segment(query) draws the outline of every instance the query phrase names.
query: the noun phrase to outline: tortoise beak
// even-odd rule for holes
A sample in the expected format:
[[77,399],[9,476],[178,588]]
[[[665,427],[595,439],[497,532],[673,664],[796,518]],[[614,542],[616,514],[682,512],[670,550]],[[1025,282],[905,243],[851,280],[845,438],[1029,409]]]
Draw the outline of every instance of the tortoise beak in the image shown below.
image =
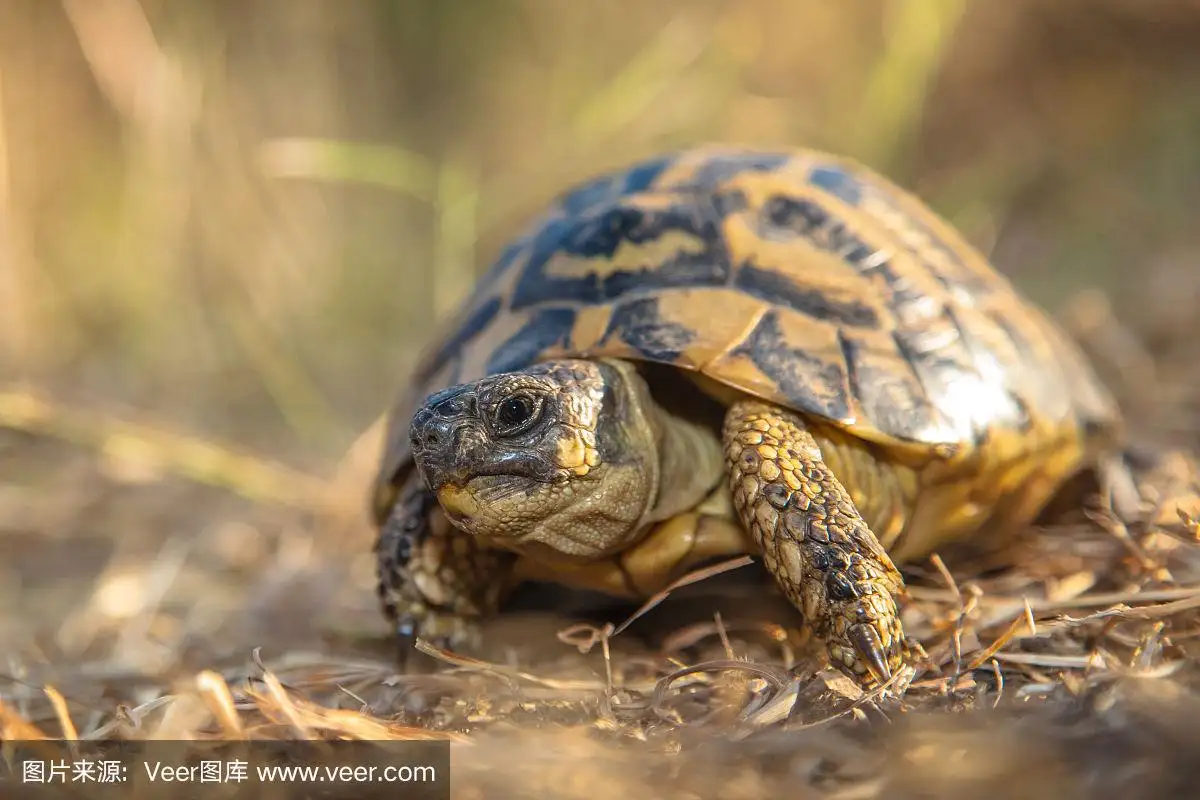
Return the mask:
[[479,506],[473,494],[468,488],[451,483],[446,483],[436,490],[437,498],[444,511],[453,518],[469,518],[479,513]]
[[469,467],[477,458],[476,450],[482,445],[474,423],[475,404],[473,395],[464,387],[454,387],[430,397],[424,406],[414,415],[409,428],[409,437],[415,462],[429,489],[439,494],[444,486],[451,485],[463,486],[469,479]]

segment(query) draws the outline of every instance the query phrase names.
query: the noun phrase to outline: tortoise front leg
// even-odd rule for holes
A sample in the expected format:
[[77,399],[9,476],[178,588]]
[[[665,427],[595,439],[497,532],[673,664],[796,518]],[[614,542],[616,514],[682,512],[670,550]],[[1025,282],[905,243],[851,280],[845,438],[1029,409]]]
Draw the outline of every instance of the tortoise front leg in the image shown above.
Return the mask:
[[903,591],[903,578],[854,505],[848,492],[825,464],[818,444],[799,415],[762,402],[740,401],[728,410],[723,433],[735,509],[760,549],[766,566],[791,602],[801,610],[815,638],[825,645],[831,663],[868,688],[887,681],[903,663],[906,647],[894,595]]
[[516,557],[509,553],[480,547],[474,539],[449,523],[435,498],[415,473],[405,484],[390,516],[381,528],[375,546],[378,582],[377,591],[383,613],[393,623],[400,638],[409,644],[418,636],[447,647],[472,646],[478,643],[478,620],[495,614],[510,584],[509,578]]

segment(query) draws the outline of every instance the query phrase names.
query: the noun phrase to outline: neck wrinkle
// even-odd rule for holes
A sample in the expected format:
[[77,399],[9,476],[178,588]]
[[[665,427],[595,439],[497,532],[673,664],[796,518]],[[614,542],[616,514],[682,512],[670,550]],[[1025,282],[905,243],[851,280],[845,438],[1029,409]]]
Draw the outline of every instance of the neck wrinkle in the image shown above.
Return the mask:
[[672,415],[655,407],[659,464],[658,491],[653,505],[644,521],[648,523],[660,522],[697,507],[713,492],[724,477],[723,462],[723,448],[717,435],[708,424]]

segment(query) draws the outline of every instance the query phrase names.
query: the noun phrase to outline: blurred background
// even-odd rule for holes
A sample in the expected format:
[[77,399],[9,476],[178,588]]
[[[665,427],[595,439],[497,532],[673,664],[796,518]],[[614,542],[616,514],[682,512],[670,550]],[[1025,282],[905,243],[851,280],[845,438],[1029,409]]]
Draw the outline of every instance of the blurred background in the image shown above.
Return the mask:
[[[429,333],[429,322],[450,310],[506,239],[567,183],[651,153],[708,140],[828,148],[859,158],[916,191],[962,229],[1030,294],[1053,307],[1084,284],[1116,292],[1176,262],[1194,262],[1200,235],[1200,3],[1184,0],[1069,0],[1043,2],[740,0],[736,2],[559,2],[555,0],[418,0],[175,2],[167,0],[2,0],[0,15],[0,373],[75,404],[137,408],[170,423],[318,467],[339,456],[387,404]],[[1197,299],[1195,279],[1163,300]]]
[[[49,620],[52,646],[74,658],[91,651],[106,619],[149,619],[136,634],[186,656],[189,639],[229,631],[228,612],[246,602],[212,566],[261,580],[265,563],[300,571],[308,559],[288,525],[246,509],[284,494],[293,508],[338,474],[353,516],[361,512],[377,444],[361,437],[393,399],[437,319],[450,312],[510,235],[568,183],[650,154],[705,141],[816,147],[854,156],[913,190],[960,228],[1034,299],[1087,325],[1105,297],[1151,348],[1165,330],[1193,324],[1200,295],[1200,3],[1190,0],[890,0],[586,1],[540,0],[212,0],[0,0],[0,416],[12,430],[0,435],[0,634]],[[369,531],[357,517],[337,534],[335,550],[358,557],[352,604],[381,631],[370,594]],[[330,580],[302,592],[258,582],[250,594],[323,606]],[[145,616],[172,603],[182,609],[170,624]],[[1103,292],[1071,306],[1085,288]]]

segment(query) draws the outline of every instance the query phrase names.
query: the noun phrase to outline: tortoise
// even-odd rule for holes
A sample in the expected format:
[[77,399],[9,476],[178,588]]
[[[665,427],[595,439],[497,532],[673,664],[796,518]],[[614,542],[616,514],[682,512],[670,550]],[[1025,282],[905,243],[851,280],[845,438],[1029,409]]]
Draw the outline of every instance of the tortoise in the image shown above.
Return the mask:
[[811,149],[776,150],[710,145],[645,159],[570,188],[504,250],[419,365],[391,414],[373,497],[380,603],[400,636],[464,642],[523,580],[549,580],[632,598],[649,596],[705,561],[741,554],[758,556],[834,666],[867,688],[887,682],[912,656],[896,607],[906,588],[897,566],[953,541],[1000,542],[1036,516],[1063,483],[1121,444],[1124,427],[1119,407],[1076,345],[945,221],[912,195],[855,160]]

